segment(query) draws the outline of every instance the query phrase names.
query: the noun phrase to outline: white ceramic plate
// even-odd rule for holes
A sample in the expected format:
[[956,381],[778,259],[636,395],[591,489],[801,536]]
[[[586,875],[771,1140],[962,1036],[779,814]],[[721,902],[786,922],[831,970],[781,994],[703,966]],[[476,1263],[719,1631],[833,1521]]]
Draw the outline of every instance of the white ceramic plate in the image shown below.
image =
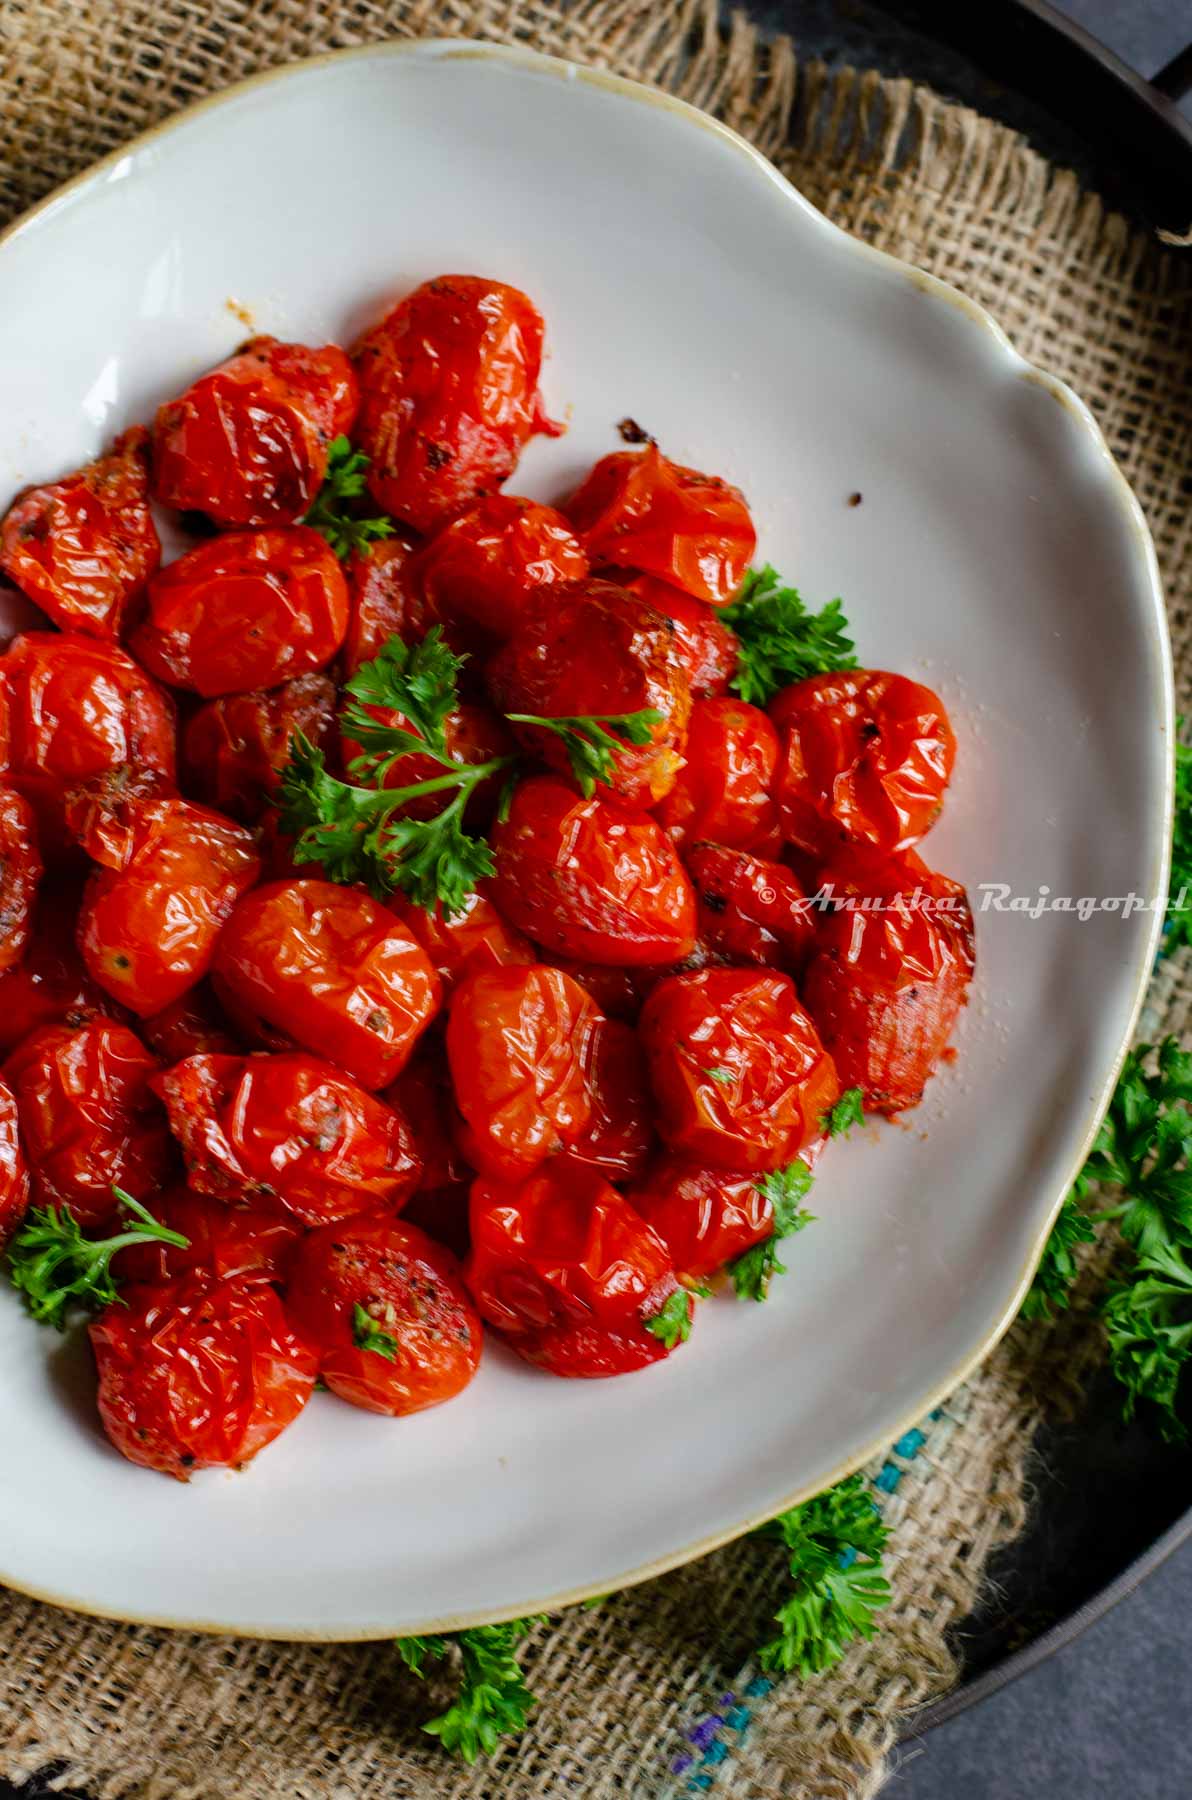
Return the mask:
[[[863,660],[923,678],[943,693],[960,737],[957,777],[926,857],[971,888],[997,881],[1019,895],[1157,896],[1165,886],[1171,689],[1163,607],[1144,521],[1084,408],[1060,385],[1024,365],[988,318],[950,289],[839,234],[739,139],[692,110],[627,83],[514,52],[436,44],[353,53],[263,79],[198,108],[56,196],[0,245],[0,496],[84,458],[244,338],[233,301],[264,331],[343,342],[400,292],[442,271],[490,272],[527,289],[549,321],[548,403],[572,423],[561,444],[534,443],[514,485],[552,499],[616,442],[615,420],[632,413],[675,457],[738,481],[755,507],[764,554],[816,601],[843,595]],[[958,1035],[959,1058],[910,1121],[833,1150],[815,1186],[816,1225],[800,1237],[766,1307],[708,1302],[690,1344],[660,1367],[616,1381],[572,1384],[529,1369],[491,1341],[479,1377],[456,1403],[402,1422],[381,1421],[324,1397],[248,1472],[178,1486],[130,1467],[106,1446],[93,1417],[86,1353],[30,1326],[10,1291],[0,1296],[0,1580],[80,1609],[262,1635],[361,1638],[520,1613],[642,1578],[699,1553],[837,1478],[907,1428],[985,1354],[1016,1309],[1060,1198],[1084,1155],[1128,1035],[1156,945],[1157,913],[1029,916],[978,910],[979,984]]]

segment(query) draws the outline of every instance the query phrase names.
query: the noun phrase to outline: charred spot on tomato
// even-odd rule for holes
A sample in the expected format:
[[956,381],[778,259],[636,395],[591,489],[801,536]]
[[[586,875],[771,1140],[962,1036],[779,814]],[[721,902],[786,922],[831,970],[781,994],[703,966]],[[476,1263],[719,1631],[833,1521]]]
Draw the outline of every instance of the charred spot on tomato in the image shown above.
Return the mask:
[[452,451],[447,447],[432,440],[426,440],[426,458],[430,468],[437,470],[447,465],[452,459]]
[[700,895],[700,903],[713,913],[722,913],[726,911],[729,903],[727,897],[721,893],[704,889]]
[[622,440],[628,444],[637,445],[657,442],[654,437],[632,417],[628,416],[619,421],[616,428]]

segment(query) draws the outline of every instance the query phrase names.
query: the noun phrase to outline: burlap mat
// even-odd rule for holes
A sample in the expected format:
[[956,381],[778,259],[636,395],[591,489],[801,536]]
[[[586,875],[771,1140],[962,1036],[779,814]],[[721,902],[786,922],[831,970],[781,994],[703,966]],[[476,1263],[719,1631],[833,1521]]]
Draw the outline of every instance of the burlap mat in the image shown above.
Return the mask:
[[[972,1382],[871,1471],[891,1525],[894,1598],[879,1636],[826,1678],[770,1686],[747,1661],[750,1646],[764,1638],[780,1568],[774,1550],[748,1541],[536,1634],[524,1657],[541,1706],[525,1739],[472,1772],[450,1765],[415,1725],[440,1695],[405,1675],[390,1648],[265,1646],[93,1623],[0,1593],[0,1771],[15,1780],[54,1763],[98,1800],[422,1800],[663,1798],[706,1789],[722,1800],[828,1800],[876,1793],[900,1715],[948,1687],[955,1675],[944,1633],[971,1609],[991,1550],[1021,1530],[1028,1501],[1026,1464],[1043,1403],[1073,1406],[1099,1350],[1096,1330],[1080,1312],[1053,1328],[1016,1329]],[[324,50],[392,36],[466,35],[516,41],[657,82],[721,116],[760,146],[815,203],[846,228],[953,281],[994,311],[1024,354],[1068,379],[1092,405],[1150,518],[1167,580],[1182,709],[1192,713],[1192,651],[1189,643],[1192,360],[1187,333],[1192,266],[1150,243],[1005,129],[907,82],[799,65],[790,43],[762,44],[742,17],[722,39],[711,0],[589,0],[568,10],[544,0],[344,0],[0,0],[0,221],[178,105],[254,71]],[[1190,997],[1186,967],[1173,960],[1157,977],[1143,1031],[1186,1028]],[[1110,1253],[1093,1252],[1087,1290]]]

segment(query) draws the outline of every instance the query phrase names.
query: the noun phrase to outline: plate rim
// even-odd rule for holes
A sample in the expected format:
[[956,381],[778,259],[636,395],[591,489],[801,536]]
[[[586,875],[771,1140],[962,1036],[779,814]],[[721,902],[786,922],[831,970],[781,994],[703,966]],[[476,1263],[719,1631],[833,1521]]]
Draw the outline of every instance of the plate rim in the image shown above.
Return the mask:
[[[1174,746],[1175,700],[1169,626],[1155,548],[1143,511],[1088,405],[1064,381],[1023,357],[995,317],[958,288],[921,268],[861,240],[827,218],[753,145],[727,125],[680,97],[613,72],[519,46],[465,38],[429,37],[351,46],[265,69],[191,103],[121,144],[49,193],[0,230],[0,252],[101,181],[106,172],[192,122],[267,86],[338,64],[396,59],[492,62],[599,89],[668,112],[712,134],[728,153],[746,158],[756,175],[777,187],[813,229],[828,234],[855,257],[956,308],[996,345],[1006,363],[1022,378],[1042,387],[1068,412],[1096,452],[1145,577],[1158,660],[1157,726],[1161,736]],[[642,1584],[713,1552],[862,1468],[945,1400],[988,1358],[1017,1316],[1064,1199],[1089,1153],[1137,1028],[1163,928],[1163,910],[1157,906],[1149,912],[1150,929],[1136,954],[1133,994],[1127,1023],[1104,1080],[1084,1112],[1085,1128],[1066,1178],[1053,1198],[1001,1313],[973,1346],[898,1421],[848,1455],[823,1479],[796,1487],[781,1503],[617,1575],[510,1606],[432,1617],[383,1632],[370,1625],[367,1629],[270,1627],[113,1609],[29,1585],[0,1567],[0,1586],[35,1601],[93,1618],[150,1627],[264,1641],[324,1644],[374,1642],[396,1635],[447,1633],[533,1614],[559,1612],[589,1599]],[[1162,798],[1163,828],[1158,865],[1148,886],[1156,899],[1168,897],[1174,789],[1174,751],[1166,759]]]

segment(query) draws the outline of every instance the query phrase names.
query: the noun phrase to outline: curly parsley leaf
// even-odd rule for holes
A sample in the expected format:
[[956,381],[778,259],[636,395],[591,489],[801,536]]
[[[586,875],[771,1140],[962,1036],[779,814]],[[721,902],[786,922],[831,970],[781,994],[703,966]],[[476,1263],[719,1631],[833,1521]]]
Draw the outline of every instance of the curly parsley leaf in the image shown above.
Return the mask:
[[1172,1242],[1192,1245],[1192,1172],[1184,1165],[1192,1148],[1192,1116],[1187,1105],[1192,1096],[1192,1056],[1170,1037],[1158,1049],[1154,1074],[1145,1068],[1153,1053],[1149,1045],[1130,1051],[1091,1153],[1073,1190],[1082,1199],[1095,1183],[1120,1188],[1124,1197],[1119,1203],[1092,1216],[1117,1222],[1124,1238],[1144,1257]]
[[844,1091],[834,1105],[821,1119],[821,1129],[829,1136],[847,1136],[853,1127],[864,1123],[861,1087],[854,1087]]
[[732,1084],[735,1078],[732,1070],[723,1066],[707,1067],[703,1072],[707,1078],[722,1086],[727,1086]]
[[659,1339],[669,1351],[682,1342],[686,1342],[690,1336],[692,1327],[692,1306],[689,1290],[681,1287],[671,1293],[658,1312],[644,1322],[646,1330]]
[[857,667],[854,649],[840,600],[832,600],[817,613],[809,610],[796,589],[784,585],[775,569],[769,563],[762,569],[748,572],[734,601],[719,612],[719,619],[735,633],[739,641],[738,663],[731,685],[744,700],[763,707],[781,688],[815,674]]
[[[339,721],[343,735],[361,744],[364,754],[353,761],[350,771],[355,777],[382,782],[393,760],[414,751],[451,766],[444,726],[446,718],[458,704],[458,679],[465,660],[454,653],[443,639],[441,626],[436,625],[414,646],[407,645],[396,634],[388,639],[375,657],[366,662],[344,686],[348,699]],[[397,725],[377,719],[369,708],[400,713],[407,724]]]
[[345,435],[333,439],[328,448],[327,470],[322,486],[301,522],[318,531],[341,560],[346,560],[354,553],[368,554],[373,542],[394,535],[393,521],[384,516],[359,517],[356,504],[365,494],[369,456],[354,449]]
[[384,1330],[382,1326],[360,1303],[356,1303],[353,1310],[353,1340],[357,1348],[375,1353],[391,1362],[397,1359],[397,1343],[392,1334]]
[[788,1552],[792,1591],[774,1615],[779,1632],[758,1649],[758,1660],[767,1670],[796,1671],[802,1678],[822,1672],[836,1664],[856,1637],[870,1638],[875,1633],[875,1613],[891,1599],[891,1587],[882,1571],[881,1556],[889,1534],[860,1475],[852,1475],[824,1493],[778,1516],[760,1529],[761,1535],[781,1540]]
[[129,1222],[127,1228],[99,1241],[84,1236],[69,1206],[34,1208],[8,1248],[9,1275],[33,1319],[63,1331],[71,1309],[84,1307],[98,1310],[121,1299],[110,1265],[117,1252],[131,1246],[157,1242],[188,1249],[189,1239],[159,1223],[142,1203],[115,1185],[112,1190]]
[[1126,1391],[1123,1409],[1126,1419],[1132,1417],[1139,1401],[1150,1402],[1158,1411],[1160,1434],[1170,1441],[1183,1441],[1188,1434],[1176,1410],[1181,1379],[1192,1348],[1192,1270],[1181,1248],[1173,1243],[1158,1245],[1140,1257],[1129,1278],[1110,1292],[1101,1311],[1108,1335],[1111,1369]]
[[396,1647],[407,1667],[422,1677],[427,1659],[443,1657],[455,1646],[461,1661],[461,1687],[456,1701],[443,1713],[425,1723],[422,1730],[439,1738],[444,1748],[472,1764],[480,1754],[492,1755],[503,1736],[516,1736],[525,1729],[531,1707],[536,1703],[514,1654],[515,1647],[542,1618],[535,1616],[443,1635],[413,1636],[397,1640]]
[[663,716],[657,709],[646,708],[635,712],[619,714],[564,716],[555,717],[509,713],[504,716],[511,722],[543,729],[558,736],[566,749],[573,777],[584,797],[592,797],[597,783],[610,784],[616,755],[627,746],[643,746],[651,742],[652,727],[662,722]]
[[1079,1244],[1094,1241],[1095,1233],[1091,1221],[1069,1194],[1064,1201],[1031,1286],[1021,1308],[1021,1316],[1028,1319],[1051,1319],[1055,1311],[1066,1310],[1070,1304],[1070,1292],[1078,1272],[1074,1251]]
[[[1166,935],[1164,941],[1164,951],[1171,951],[1192,942],[1192,906],[1188,905],[1185,897],[1192,889],[1192,746],[1177,740],[1175,747],[1175,773],[1172,848]],[[1182,716],[1176,723],[1182,733],[1188,723]]]
[[801,1203],[813,1186],[813,1176],[808,1166],[799,1158],[784,1168],[764,1175],[754,1185],[770,1201],[773,1213],[773,1228],[770,1236],[733,1259],[728,1265],[728,1271],[738,1298],[765,1301],[773,1276],[787,1272],[779,1257],[777,1246],[781,1240],[798,1232],[814,1221],[814,1216],[802,1208]]

